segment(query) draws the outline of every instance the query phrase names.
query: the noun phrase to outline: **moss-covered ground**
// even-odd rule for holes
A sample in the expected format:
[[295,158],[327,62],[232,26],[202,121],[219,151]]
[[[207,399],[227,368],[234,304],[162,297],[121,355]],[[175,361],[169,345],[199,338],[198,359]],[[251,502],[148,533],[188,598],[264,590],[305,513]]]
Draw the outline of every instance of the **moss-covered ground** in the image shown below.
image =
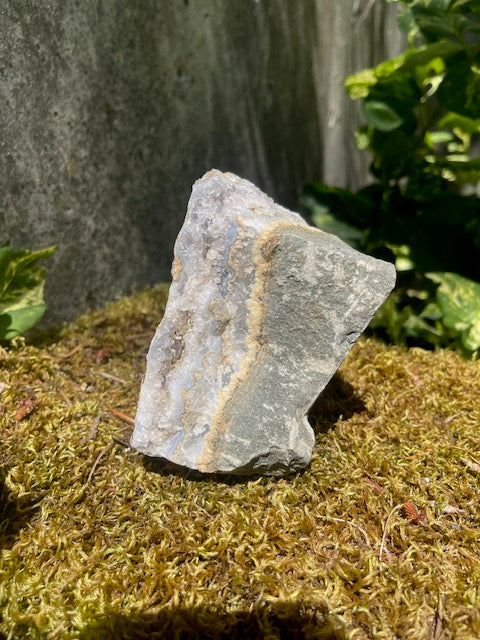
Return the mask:
[[285,479],[201,477],[146,459],[128,447],[146,352],[165,301],[166,287],[159,287],[115,302],[29,344],[9,348],[0,354],[0,499],[0,637],[64,639],[171,638],[295,638],[436,640],[480,638],[480,363],[468,362],[451,352],[406,351],[361,338],[311,413],[317,436],[312,463],[304,473]]

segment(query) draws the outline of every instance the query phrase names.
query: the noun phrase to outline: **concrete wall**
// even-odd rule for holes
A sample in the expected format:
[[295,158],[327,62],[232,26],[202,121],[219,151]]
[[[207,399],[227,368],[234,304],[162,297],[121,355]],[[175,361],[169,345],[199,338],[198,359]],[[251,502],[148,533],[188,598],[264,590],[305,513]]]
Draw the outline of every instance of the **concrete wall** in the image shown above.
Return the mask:
[[36,4],[30,0],[2,0],[0,15],[0,242],[10,239],[15,246],[39,247],[55,243],[60,248],[48,266],[46,295],[49,306],[47,323],[69,318],[116,295],[169,277],[172,245],[183,219],[192,182],[211,167],[232,171],[250,179],[287,206],[296,207],[299,190],[306,181],[323,177],[338,184],[355,184],[365,179],[365,164],[353,150],[351,104],[344,98],[341,80],[352,67],[360,68],[384,53],[385,0],[167,0],[53,0]]
[[396,25],[397,7],[386,0],[317,0],[318,50],[316,57],[318,64],[315,80],[317,84],[321,138],[322,178],[328,184],[356,189],[368,182],[369,155],[357,149],[353,133],[363,123],[359,102],[350,100],[344,89],[343,80],[347,75],[378,64],[384,60],[399,54],[406,46],[406,39]]

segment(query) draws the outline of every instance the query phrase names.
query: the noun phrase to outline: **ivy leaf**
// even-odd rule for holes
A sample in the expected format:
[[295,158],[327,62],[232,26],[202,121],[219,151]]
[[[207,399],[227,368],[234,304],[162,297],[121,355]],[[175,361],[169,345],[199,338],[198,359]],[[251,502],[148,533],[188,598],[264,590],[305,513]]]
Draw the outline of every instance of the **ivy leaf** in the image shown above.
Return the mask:
[[6,341],[23,334],[35,325],[42,317],[46,309],[46,303],[30,306],[0,313],[0,340]]
[[15,250],[7,245],[0,248],[0,341],[8,340],[24,333],[36,324],[43,314],[46,308],[43,298],[43,294],[45,275],[44,269],[36,264],[41,259],[50,256],[57,248],[51,247],[35,251],[25,250]]
[[383,102],[375,100],[365,100],[362,105],[363,113],[369,125],[381,131],[392,131],[400,126],[403,122],[402,118],[387,104]]
[[445,326],[461,332],[461,340],[466,349],[474,351],[480,348],[480,283],[474,281],[454,273],[444,272],[426,273],[429,279],[439,284],[436,294],[436,300],[442,312]]

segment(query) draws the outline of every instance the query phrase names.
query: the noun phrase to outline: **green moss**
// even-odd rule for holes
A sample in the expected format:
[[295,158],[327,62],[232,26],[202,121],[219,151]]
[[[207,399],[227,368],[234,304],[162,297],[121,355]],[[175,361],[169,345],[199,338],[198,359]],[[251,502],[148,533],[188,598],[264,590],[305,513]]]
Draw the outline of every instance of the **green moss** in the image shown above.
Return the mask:
[[[311,413],[318,434],[312,464],[304,473],[285,479],[256,478],[248,480],[180,474],[169,466],[152,463],[125,446],[133,426],[112,413],[109,407],[133,417],[147,349],[165,303],[166,287],[159,287],[113,303],[27,345],[19,344],[1,354],[0,370],[2,426],[0,489],[3,500],[0,529],[0,632],[11,638],[287,638],[416,639],[433,637],[433,629],[443,629],[441,638],[474,638],[480,625],[480,567],[478,546],[480,465],[480,372],[478,362],[466,362],[452,352],[406,351],[370,340],[360,340]],[[32,412],[21,419],[27,405]]]

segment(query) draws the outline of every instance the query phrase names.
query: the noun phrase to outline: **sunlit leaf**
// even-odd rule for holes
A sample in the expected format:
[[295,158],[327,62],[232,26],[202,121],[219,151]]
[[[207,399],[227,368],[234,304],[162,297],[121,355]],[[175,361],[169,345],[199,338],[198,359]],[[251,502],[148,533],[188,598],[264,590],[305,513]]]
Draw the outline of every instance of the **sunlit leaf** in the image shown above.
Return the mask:
[[396,57],[381,63],[373,70],[376,77],[380,79],[384,79],[389,77],[393,75],[396,71],[402,68],[405,62],[406,56],[408,55],[408,51]]
[[396,245],[392,243],[386,242],[385,245],[391,250],[395,257],[395,266],[397,271],[409,271],[415,269],[415,264],[411,256],[411,250],[410,246],[406,245]]
[[428,145],[432,147],[435,145],[446,143],[452,140],[454,137],[452,133],[447,131],[434,131],[425,133],[425,139]]
[[358,129],[355,133],[355,137],[356,143],[359,149],[363,150],[368,149],[370,142],[370,136],[368,132],[368,127]]
[[428,273],[427,277],[439,284],[436,294],[437,302],[443,314],[443,321],[446,326],[461,332],[463,345],[472,352],[480,348],[480,283],[474,281],[457,274],[445,272],[447,273]]
[[372,69],[367,69],[349,76],[345,79],[344,84],[349,96],[353,99],[365,98],[369,94],[370,88],[377,83],[377,78]]
[[46,306],[43,300],[43,292],[45,276],[44,269],[36,264],[40,259],[48,257],[55,251],[55,246],[35,251],[23,250],[15,250],[7,245],[0,249],[0,341],[7,340],[22,334],[36,324],[45,311]]
[[439,128],[458,128],[470,134],[480,133],[480,119],[471,118],[453,112],[449,112],[439,120],[438,125]]
[[9,340],[19,335],[22,335],[36,324],[42,317],[46,309],[46,303],[30,306],[0,313],[0,335],[2,340]]

